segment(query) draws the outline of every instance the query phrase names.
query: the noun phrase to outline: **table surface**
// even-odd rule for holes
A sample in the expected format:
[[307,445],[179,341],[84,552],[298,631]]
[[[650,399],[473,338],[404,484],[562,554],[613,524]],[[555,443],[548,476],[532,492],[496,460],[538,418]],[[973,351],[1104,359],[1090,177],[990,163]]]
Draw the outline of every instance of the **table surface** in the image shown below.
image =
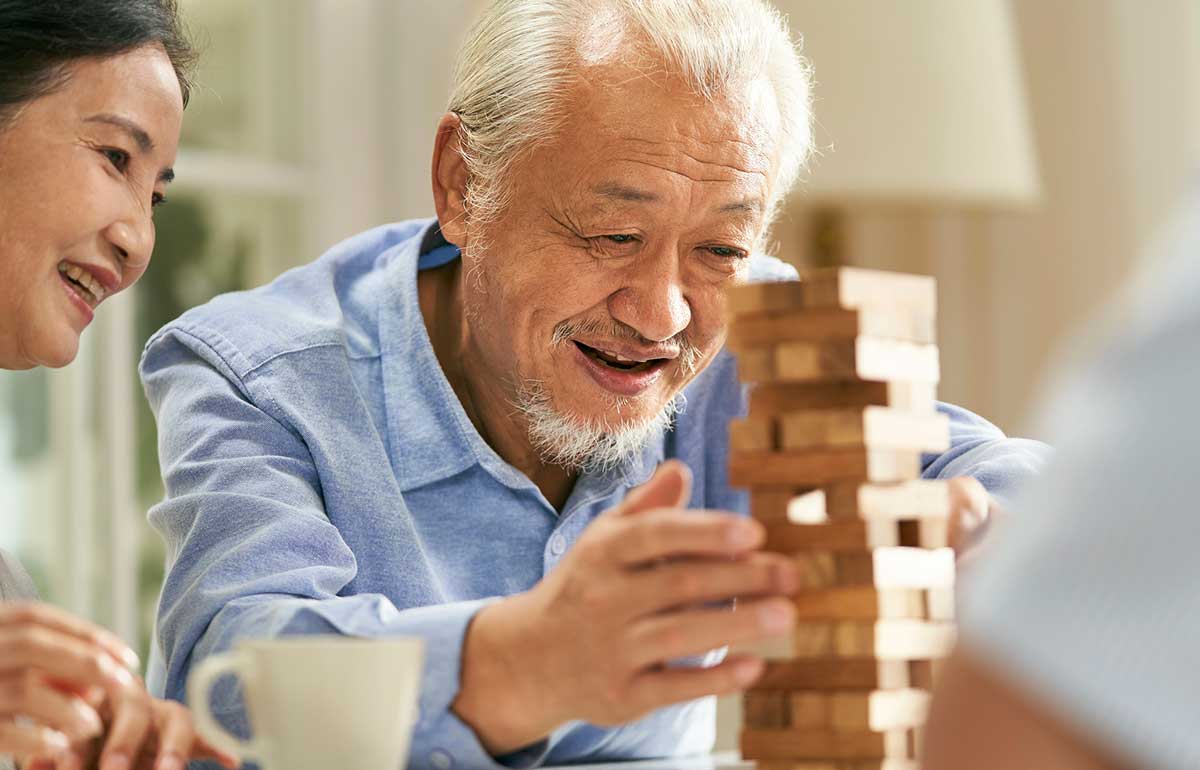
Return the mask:
[[[753,770],[754,762],[744,761],[737,752],[724,752],[715,754],[673,759],[638,761],[600,764],[563,766],[562,770],[625,770]],[[544,770],[554,770],[552,767]]]

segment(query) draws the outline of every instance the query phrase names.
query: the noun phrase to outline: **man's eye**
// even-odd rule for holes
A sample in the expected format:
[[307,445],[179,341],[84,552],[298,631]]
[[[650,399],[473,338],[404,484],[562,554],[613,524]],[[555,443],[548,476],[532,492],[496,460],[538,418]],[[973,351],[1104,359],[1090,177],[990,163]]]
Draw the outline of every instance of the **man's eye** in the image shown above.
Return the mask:
[[635,240],[635,236],[630,234],[617,234],[613,235],[608,235],[603,237],[614,243],[622,244],[629,243]]
[[130,155],[126,152],[122,150],[113,148],[103,148],[100,152],[117,170],[123,173],[128,167],[130,160]]
[[734,258],[739,259],[746,257],[746,252],[736,248],[721,246],[711,246],[707,249],[716,256],[724,258]]

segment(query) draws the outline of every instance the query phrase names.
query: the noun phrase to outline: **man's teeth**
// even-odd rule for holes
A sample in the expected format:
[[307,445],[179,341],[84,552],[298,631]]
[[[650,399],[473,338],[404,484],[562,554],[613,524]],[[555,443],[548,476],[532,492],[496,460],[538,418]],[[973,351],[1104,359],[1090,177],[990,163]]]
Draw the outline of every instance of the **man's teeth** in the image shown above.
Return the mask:
[[623,357],[618,354],[602,349],[596,349],[605,356],[610,358],[620,363],[644,363],[636,359],[631,359]]
[[105,297],[107,293],[103,286],[89,273],[76,265],[63,262],[58,265],[58,270],[91,294],[95,304],[99,304]]

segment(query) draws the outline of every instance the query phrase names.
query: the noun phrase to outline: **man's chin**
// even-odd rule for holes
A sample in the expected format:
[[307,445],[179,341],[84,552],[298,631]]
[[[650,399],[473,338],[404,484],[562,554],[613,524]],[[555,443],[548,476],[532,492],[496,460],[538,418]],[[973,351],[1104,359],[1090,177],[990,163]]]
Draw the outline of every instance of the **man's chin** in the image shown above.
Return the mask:
[[617,466],[634,456],[640,455],[649,444],[659,439],[671,425],[678,408],[676,399],[649,398],[612,399],[601,405],[592,400],[573,408],[536,389],[525,394],[521,407],[529,426],[530,438],[535,448],[547,463],[584,471],[605,470]]

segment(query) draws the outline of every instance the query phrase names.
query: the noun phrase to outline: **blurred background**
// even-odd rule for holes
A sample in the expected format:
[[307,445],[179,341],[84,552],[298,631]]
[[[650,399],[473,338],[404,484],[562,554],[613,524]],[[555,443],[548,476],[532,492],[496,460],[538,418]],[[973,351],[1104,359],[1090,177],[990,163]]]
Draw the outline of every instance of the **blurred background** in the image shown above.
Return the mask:
[[[1038,436],[1028,419],[1042,373],[1080,337],[1070,335],[1129,278],[1143,245],[1191,182],[1200,152],[1200,2],[1186,0],[777,0],[801,35],[815,71],[818,155],[808,178],[790,199],[775,230],[776,254],[799,265],[851,264],[933,274],[939,278],[943,397],[985,415],[1011,434]],[[0,547],[17,552],[47,599],[109,626],[145,651],[162,571],[163,549],[144,516],[161,495],[154,426],[135,374],[140,348],[153,331],[185,310],[219,293],[264,283],[287,268],[307,262],[344,237],[382,222],[431,215],[428,174],[434,127],[445,106],[454,54],[478,0],[182,0],[189,26],[204,53],[184,131],[177,181],[157,219],[158,244],[151,269],[135,289],[105,304],[74,366],[56,372],[0,373]],[[731,747],[737,709],[723,705],[722,743]]]

